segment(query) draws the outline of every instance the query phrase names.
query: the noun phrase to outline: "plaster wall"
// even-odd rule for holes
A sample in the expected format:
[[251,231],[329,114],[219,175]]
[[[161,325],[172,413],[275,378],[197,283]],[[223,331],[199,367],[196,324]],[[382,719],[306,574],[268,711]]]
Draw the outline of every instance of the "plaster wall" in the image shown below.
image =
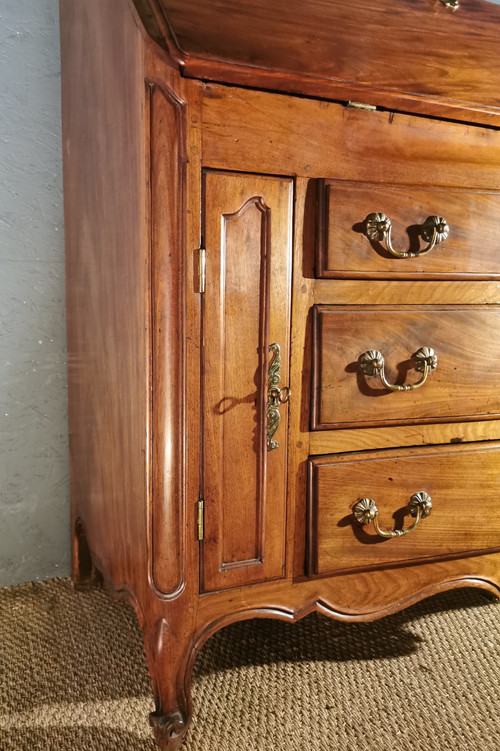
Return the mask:
[[62,192],[60,126],[60,75],[58,9],[57,0],[0,0],[0,586],[69,574],[69,507],[67,443]]

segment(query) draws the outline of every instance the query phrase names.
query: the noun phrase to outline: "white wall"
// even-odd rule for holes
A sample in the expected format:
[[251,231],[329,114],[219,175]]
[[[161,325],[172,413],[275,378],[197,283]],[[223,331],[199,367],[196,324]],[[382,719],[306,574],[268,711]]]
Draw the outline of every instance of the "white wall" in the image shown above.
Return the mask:
[[58,10],[57,0],[0,0],[0,586],[69,574],[69,546],[64,299],[64,274],[60,118],[60,76]]

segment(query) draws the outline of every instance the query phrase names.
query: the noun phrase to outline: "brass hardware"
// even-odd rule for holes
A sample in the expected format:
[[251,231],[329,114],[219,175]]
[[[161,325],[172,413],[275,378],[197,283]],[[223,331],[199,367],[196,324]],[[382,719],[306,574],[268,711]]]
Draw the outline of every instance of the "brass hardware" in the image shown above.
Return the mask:
[[197,503],[197,540],[201,542],[204,538],[204,499],[200,498]]
[[384,243],[387,250],[393,255],[400,258],[412,258],[421,256],[427,254],[437,245],[447,239],[449,232],[449,227],[446,221],[443,217],[435,216],[429,216],[421,226],[421,235],[424,241],[428,243],[426,248],[416,252],[412,251],[399,251],[394,248],[392,244],[392,223],[389,217],[382,213],[371,213],[366,218],[366,233],[369,239],[377,242]]
[[357,109],[371,111],[376,111],[376,106],[374,105],[369,104],[355,101],[349,101],[346,106],[346,108],[353,109]]
[[455,10],[459,8],[459,0],[441,0],[441,3],[447,7],[452,8],[450,9]]
[[206,250],[203,248],[198,248],[198,289],[199,293],[205,293],[206,273]]
[[377,350],[369,350],[360,355],[358,360],[359,366],[363,374],[372,377],[379,377],[383,385],[388,389],[392,391],[407,391],[414,390],[421,387],[425,382],[430,372],[437,367],[437,356],[434,352],[433,348],[427,347],[422,347],[412,355],[415,371],[422,373],[420,380],[413,384],[401,385],[391,384],[386,380],[385,373],[385,363],[384,358],[381,352]]
[[279,388],[281,362],[280,351],[280,347],[276,342],[269,346],[269,351],[273,353],[269,367],[268,375],[269,383],[267,407],[267,417],[268,421],[267,434],[267,447],[269,451],[278,448],[279,443],[273,438],[280,424],[280,414],[279,409],[280,405],[288,401],[291,395],[289,387]]
[[432,509],[432,501],[431,496],[424,491],[420,491],[411,496],[407,506],[411,516],[416,519],[408,528],[390,531],[380,529],[378,521],[378,510],[375,501],[368,498],[364,498],[357,502],[353,509],[354,516],[357,522],[362,525],[367,525],[372,523],[377,534],[384,538],[391,538],[404,536],[414,530],[418,525],[421,519],[426,518],[430,513]]

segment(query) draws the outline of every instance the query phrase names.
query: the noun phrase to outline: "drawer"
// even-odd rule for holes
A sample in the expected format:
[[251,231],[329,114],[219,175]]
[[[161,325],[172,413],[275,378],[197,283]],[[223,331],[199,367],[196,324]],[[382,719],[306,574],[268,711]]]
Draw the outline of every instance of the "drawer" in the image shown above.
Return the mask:
[[[500,443],[485,443],[474,446],[433,447],[338,455],[309,459],[309,520],[308,541],[310,574],[326,574],[342,570],[456,556],[500,548]],[[354,519],[353,507],[362,499],[369,499],[375,502],[378,512],[377,518],[381,531],[407,528],[417,520],[409,514],[408,503],[413,495],[423,491],[431,497],[432,509],[428,516],[420,519],[417,526],[407,535],[385,539],[375,532],[373,523],[363,525]]]
[[[500,414],[500,308],[496,306],[372,306],[337,306],[319,305],[314,307],[313,324],[313,364],[312,429],[388,425],[408,422],[453,421],[478,417],[492,417]],[[361,371],[359,358],[366,351],[375,350],[383,355],[386,381],[390,384],[406,385],[416,383],[424,375],[416,371],[412,355],[423,347],[433,348],[437,357],[437,367],[429,374],[425,384],[414,390],[392,392],[383,385],[379,377],[367,376]]]
[[[437,189],[394,186],[326,180],[319,183],[318,191],[317,276],[321,278],[342,278],[447,279],[494,278],[500,274],[500,260],[498,226],[500,218],[500,193],[468,190]],[[391,228],[390,244],[397,253],[412,253],[410,257],[397,257],[388,250],[387,236],[377,235],[377,239],[368,237],[369,223],[365,220],[372,212],[390,218]],[[425,225],[427,218],[435,216],[444,218],[449,228],[448,236],[440,241],[428,252],[420,254],[429,247],[432,235]]]

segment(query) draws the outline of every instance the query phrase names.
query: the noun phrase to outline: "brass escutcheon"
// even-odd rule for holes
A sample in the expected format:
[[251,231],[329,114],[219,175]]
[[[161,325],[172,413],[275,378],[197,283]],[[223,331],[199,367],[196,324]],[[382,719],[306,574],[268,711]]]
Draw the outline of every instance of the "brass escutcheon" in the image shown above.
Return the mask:
[[281,417],[279,409],[280,405],[288,401],[291,395],[290,389],[287,387],[280,388],[278,384],[280,380],[281,358],[280,347],[276,342],[269,346],[269,351],[273,353],[269,366],[268,376],[269,382],[267,408],[267,417],[268,421],[267,434],[267,445],[268,451],[278,448],[279,443],[273,438],[280,424]]

